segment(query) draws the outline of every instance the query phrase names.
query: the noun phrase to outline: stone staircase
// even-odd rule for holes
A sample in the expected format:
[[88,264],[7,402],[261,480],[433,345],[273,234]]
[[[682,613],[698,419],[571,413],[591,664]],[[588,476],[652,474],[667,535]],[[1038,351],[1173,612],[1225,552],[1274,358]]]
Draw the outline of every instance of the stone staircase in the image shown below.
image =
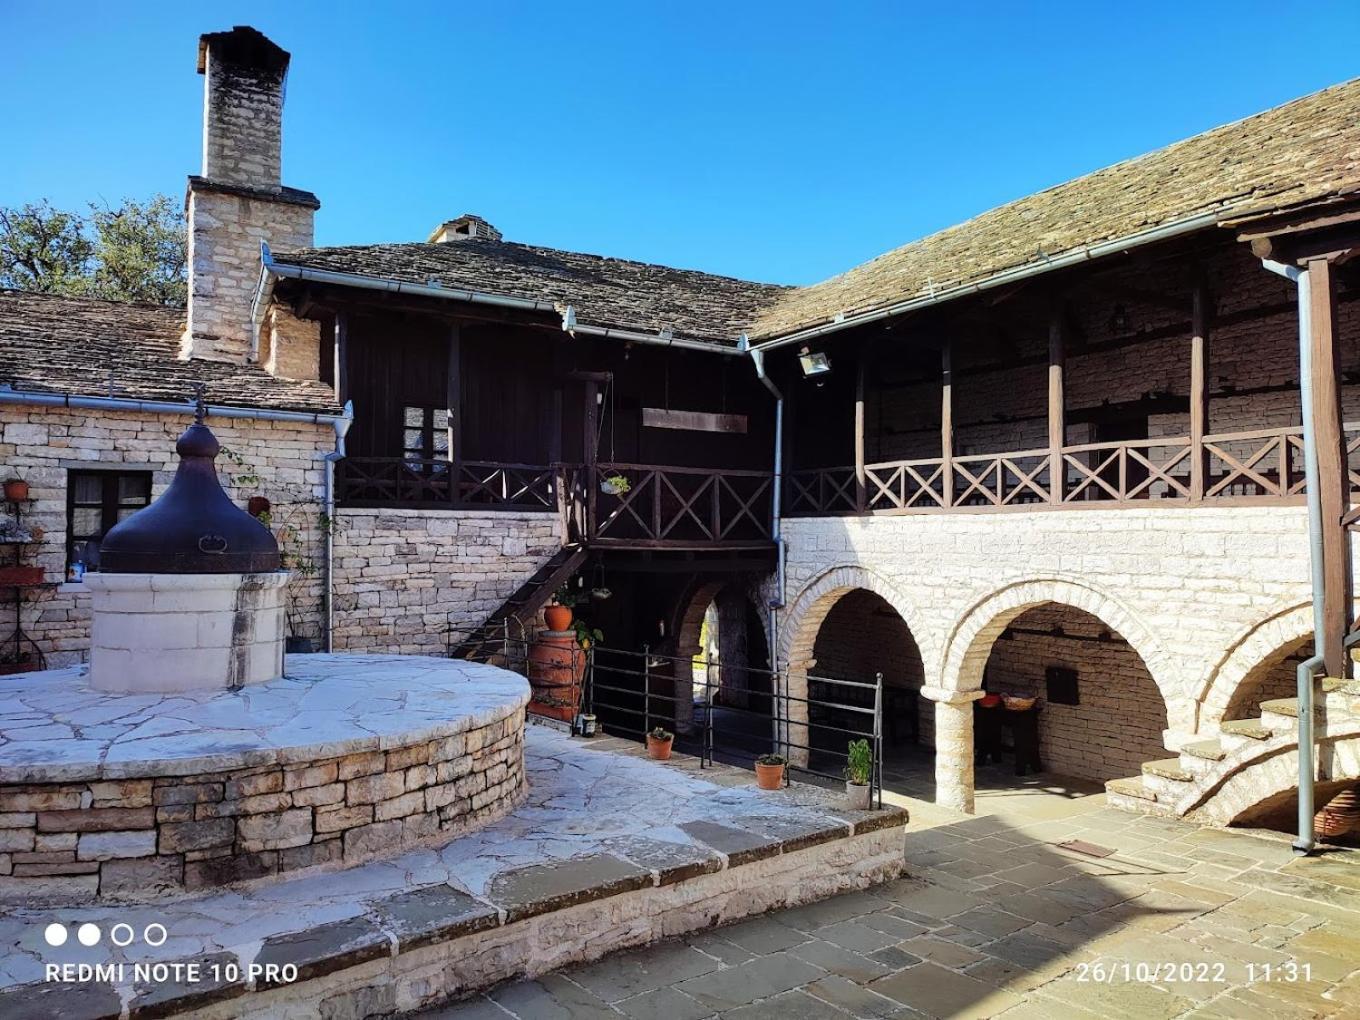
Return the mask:
[[[1137,813],[1189,818],[1211,824],[1226,825],[1255,805],[1297,789],[1298,761],[1298,698],[1284,698],[1261,703],[1259,718],[1223,722],[1218,736],[1182,745],[1178,757],[1144,763],[1141,776],[1111,780],[1105,784],[1109,806]],[[1360,680],[1322,679],[1315,688],[1315,736],[1319,781],[1360,779]]]

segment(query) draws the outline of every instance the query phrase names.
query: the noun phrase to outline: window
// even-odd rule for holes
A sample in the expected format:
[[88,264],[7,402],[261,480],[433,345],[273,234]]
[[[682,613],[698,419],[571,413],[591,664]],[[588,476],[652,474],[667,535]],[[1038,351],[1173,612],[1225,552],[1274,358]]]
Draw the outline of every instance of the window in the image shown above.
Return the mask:
[[152,472],[71,471],[68,475],[67,564],[80,559],[89,571],[98,569],[98,548],[104,537],[113,526],[150,503]]
[[[405,406],[403,413],[403,458],[409,461],[420,460],[447,460],[449,456],[449,417],[447,409],[411,406]],[[432,465],[437,470],[444,470],[443,465]]]

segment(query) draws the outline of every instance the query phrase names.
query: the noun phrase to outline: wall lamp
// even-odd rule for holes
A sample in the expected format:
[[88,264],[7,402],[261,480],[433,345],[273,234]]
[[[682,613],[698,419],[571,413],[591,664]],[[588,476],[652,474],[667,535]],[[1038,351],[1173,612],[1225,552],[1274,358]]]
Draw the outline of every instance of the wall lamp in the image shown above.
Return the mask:
[[805,377],[812,377],[826,374],[831,371],[831,364],[829,356],[824,352],[812,352],[805,346],[799,350],[798,357],[802,372]]

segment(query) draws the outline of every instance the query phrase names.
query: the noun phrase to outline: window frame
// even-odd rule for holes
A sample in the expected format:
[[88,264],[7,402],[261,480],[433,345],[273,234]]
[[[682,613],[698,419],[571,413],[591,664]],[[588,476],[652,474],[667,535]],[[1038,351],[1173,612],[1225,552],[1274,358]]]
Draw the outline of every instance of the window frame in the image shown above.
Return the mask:
[[[92,535],[75,535],[75,510],[80,509],[100,509],[100,532],[98,538],[101,542],[111,528],[118,523],[119,511],[135,504],[125,504],[120,501],[120,484],[123,479],[135,480],[144,486],[145,502],[135,506],[138,511],[151,504],[154,473],[150,469],[139,470],[84,468],[67,468],[66,489],[66,520],[65,561],[68,568],[74,561],[74,549],[77,542],[84,543],[97,537]],[[100,499],[97,505],[90,501],[76,501],[77,481],[82,478],[97,479],[101,487]]]

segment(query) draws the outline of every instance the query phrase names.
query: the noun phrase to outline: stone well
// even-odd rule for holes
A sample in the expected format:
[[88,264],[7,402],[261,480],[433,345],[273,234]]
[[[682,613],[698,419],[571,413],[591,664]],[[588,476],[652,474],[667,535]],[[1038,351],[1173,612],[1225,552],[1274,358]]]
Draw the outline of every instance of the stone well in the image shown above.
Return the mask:
[[350,866],[424,842],[445,841],[508,813],[524,794],[523,727],[529,687],[521,677],[495,667],[455,660],[399,656],[308,655],[289,658],[287,675],[239,689],[172,694],[104,692],[94,688],[84,667],[0,677],[0,901],[123,899],[224,885],[319,865]]

